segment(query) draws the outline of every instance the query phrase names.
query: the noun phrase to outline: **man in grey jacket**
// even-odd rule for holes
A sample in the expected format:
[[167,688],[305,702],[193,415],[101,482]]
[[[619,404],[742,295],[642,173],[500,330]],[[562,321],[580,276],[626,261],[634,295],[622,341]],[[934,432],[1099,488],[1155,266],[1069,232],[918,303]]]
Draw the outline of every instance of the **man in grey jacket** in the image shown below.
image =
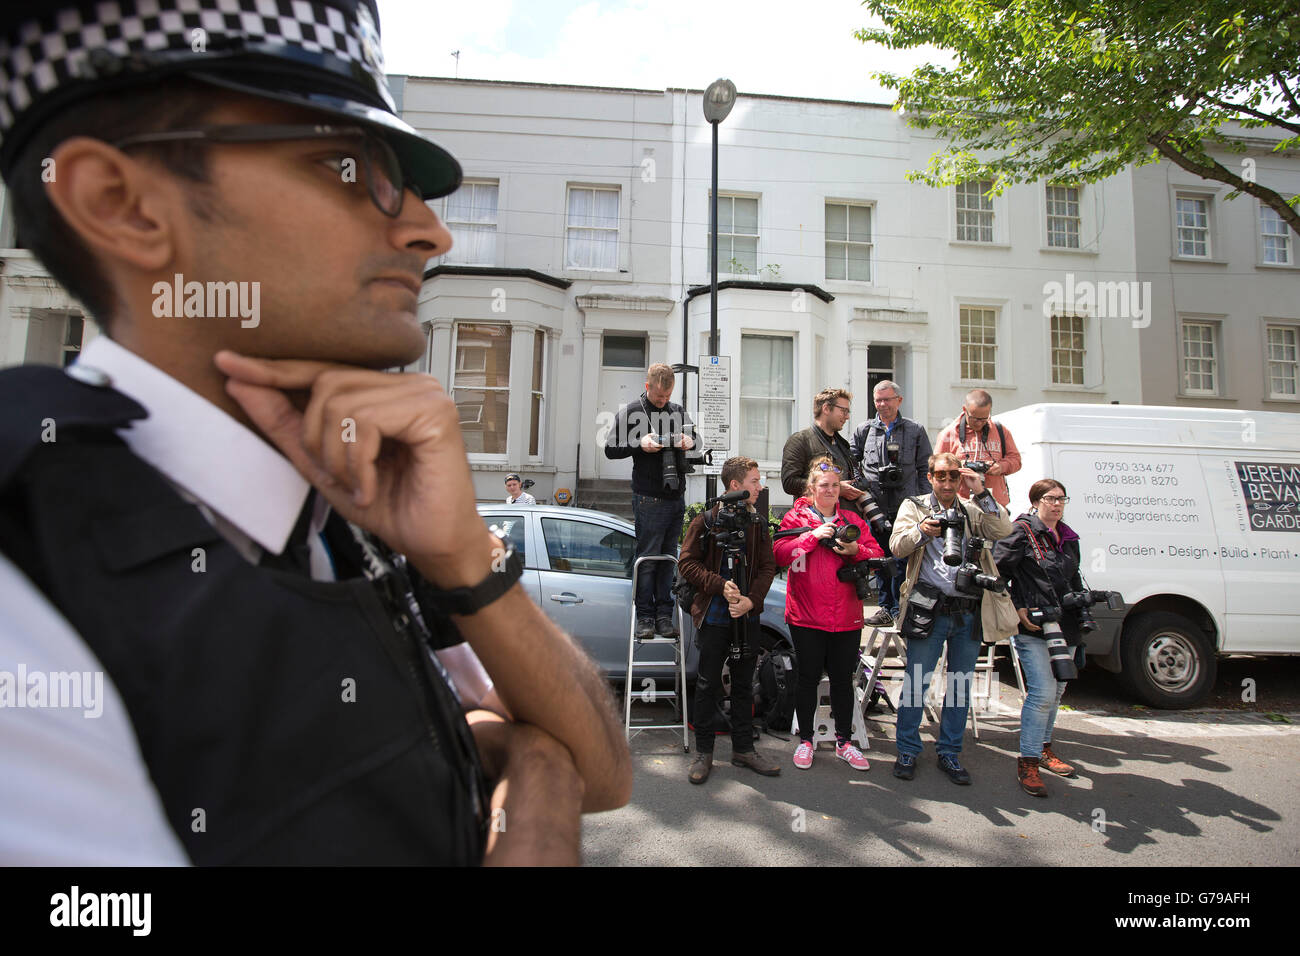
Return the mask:
[[[860,424],[854,431],[851,444],[852,454],[861,471],[868,489],[890,522],[894,521],[902,502],[908,497],[927,494],[932,490],[925,473],[932,450],[930,440],[923,426],[900,415],[902,393],[895,381],[885,380],[876,384],[872,394],[878,416]],[[882,608],[866,623],[878,626],[888,625],[897,617],[899,608],[900,566],[892,577],[877,576],[877,582]],[[886,554],[890,554],[888,535],[877,534],[873,525],[873,532]]]

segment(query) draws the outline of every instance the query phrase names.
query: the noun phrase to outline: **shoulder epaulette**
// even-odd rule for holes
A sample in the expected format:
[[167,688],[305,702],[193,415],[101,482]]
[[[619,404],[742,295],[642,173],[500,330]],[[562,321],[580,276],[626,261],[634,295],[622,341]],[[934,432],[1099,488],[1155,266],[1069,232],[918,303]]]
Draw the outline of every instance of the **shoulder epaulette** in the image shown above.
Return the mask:
[[43,366],[20,366],[0,371],[0,466],[0,487],[4,487],[37,447],[83,430],[114,430],[147,416],[145,409],[134,400],[108,386],[91,384],[75,379],[58,368]]

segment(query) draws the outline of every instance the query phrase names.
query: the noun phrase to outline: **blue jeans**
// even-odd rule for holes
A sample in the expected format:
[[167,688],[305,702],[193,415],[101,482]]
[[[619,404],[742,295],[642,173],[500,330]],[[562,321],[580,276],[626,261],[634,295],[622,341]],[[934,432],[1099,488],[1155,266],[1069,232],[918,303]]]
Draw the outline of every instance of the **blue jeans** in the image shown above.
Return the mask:
[[[663,499],[633,494],[633,504],[636,533],[636,558],[651,555],[676,555],[685,511],[684,497]],[[642,565],[637,572],[635,603],[637,618],[671,617],[673,610],[673,598],[671,592],[673,569],[669,562],[651,562]]]
[[1044,745],[1050,744],[1061,699],[1067,686],[1067,682],[1058,682],[1053,675],[1047,644],[1042,638],[1017,634],[1011,638],[1020,661],[1026,691],[1021,713],[1020,757],[1041,757]]
[[906,666],[897,720],[896,740],[898,753],[918,756],[922,750],[920,726],[924,710],[922,703],[945,643],[947,642],[946,687],[936,751],[940,756],[960,754],[968,715],[972,674],[979,655],[980,643],[974,636],[975,613],[968,612],[956,616],[944,615],[937,617],[931,632],[926,638],[907,640]]

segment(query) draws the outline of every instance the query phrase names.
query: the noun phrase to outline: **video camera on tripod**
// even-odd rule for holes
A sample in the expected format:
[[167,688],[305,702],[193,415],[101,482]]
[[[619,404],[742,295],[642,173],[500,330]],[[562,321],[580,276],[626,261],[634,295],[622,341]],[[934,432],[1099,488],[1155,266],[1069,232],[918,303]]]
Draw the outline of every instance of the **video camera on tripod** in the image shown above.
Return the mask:
[[[727,576],[744,595],[749,589],[746,561],[746,536],[748,527],[762,525],[762,518],[745,504],[750,496],[748,489],[738,489],[705,501],[706,512],[716,504],[720,505],[708,531],[722,555],[722,568],[728,572]],[[733,618],[728,658],[732,661],[739,661],[743,653],[745,637],[744,630],[746,625],[744,618]]]

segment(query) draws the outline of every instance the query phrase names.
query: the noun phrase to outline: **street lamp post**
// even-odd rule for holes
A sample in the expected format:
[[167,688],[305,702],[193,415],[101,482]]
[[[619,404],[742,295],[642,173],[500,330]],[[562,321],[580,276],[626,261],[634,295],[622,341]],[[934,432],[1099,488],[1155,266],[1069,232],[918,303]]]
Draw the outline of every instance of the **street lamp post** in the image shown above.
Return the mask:
[[718,129],[721,122],[727,117],[734,105],[737,94],[735,85],[729,79],[719,78],[709,85],[703,97],[703,109],[705,117],[712,127],[712,167],[710,215],[711,249],[711,283],[709,355],[718,356],[718,152]]

